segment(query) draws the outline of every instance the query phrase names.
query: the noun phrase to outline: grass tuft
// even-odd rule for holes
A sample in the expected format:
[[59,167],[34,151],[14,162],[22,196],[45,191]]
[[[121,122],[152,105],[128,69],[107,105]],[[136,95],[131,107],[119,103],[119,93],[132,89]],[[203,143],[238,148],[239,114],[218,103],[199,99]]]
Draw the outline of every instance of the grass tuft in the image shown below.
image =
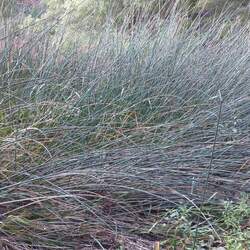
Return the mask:
[[[3,46],[0,51],[0,218],[0,247],[7,249],[114,249],[152,249],[153,243],[187,249],[193,243],[197,226],[197,246],[225,246],[229,249],[247,249],[249,245],[249,198],[241,199],[242,193],[249,193],[250,141],[250,77],[249,26],[236,24],[225,30],[224,18],[219,18],[207,26],[202,26],[198,19],[187,26],[185,17],[177,13],[163,21],[156,18],[149,23],[139,22],[130,33],[105,24],[100,35],[88,34],[89,42],[85,44],[69,43],[62,34],[64,29],[57,20],[49,21],[37,30],[34,25],[20,29],[15,26],[1,27],[3,32],[7,32],[1,40]],[[219,124],[220,95],[223,99]],[[213,138],[218,125],[218,133],[216,143]],[[208,180],[206,175],[209,167],[211,171]],[[57,24],[57,32],[50,33]],[[213,160],[210,165],[212,149]]]

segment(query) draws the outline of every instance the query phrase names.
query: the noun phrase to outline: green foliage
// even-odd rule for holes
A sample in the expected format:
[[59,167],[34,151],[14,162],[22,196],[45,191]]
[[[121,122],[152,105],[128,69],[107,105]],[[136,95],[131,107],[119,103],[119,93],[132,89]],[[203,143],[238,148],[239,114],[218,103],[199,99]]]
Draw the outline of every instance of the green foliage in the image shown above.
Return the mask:
[[162,0],[152,0],[148,1],[144,0],[119,0],[115,1],[105,0],[72,0],[68,1],[56,0],[45,0],[47,5],[48,9],[46,16],[56,15],[64,16],[64,20],[67,24],[72,25],[76,29],[82,29],[82,21],[85,20],[84,25],[86,30],[86,19],[89,26],[99,26],[103,24],[106,20],[111,20],[116,24],[122,23],[128,17],[127,13],[134,14],[141,12],[147,13],[148,12],[155,13],[163,8],[163,6],[170,6]]
[[[211,249],[220,242],[220,245],[225,246],[225,249],[232,250],[245,250],[250,248],[250,229],[248,225],[250,216],[249,200],[247,195],[242,198],[240,202],[233,204],[229,202],[226,202],[224,207],[208,206],[201,207],[201,210],[197,210],[197,208],[191,207],[180,207],[176,209],[169,209],[163,217],[151,227],[150,231],[157,235],[166,234],[166,240],[161,242],[162,247],[171,246],[171,249],[179,248],[184,249],[193,249],[194,238],[197,237],[195,249],[199,249],[203,247]],[[204,214],[211,224],[215,228],[218,235],[220,236],[221,240],[217,239],[212,228],[208,224],[206,220],[197,227],[198,233],[196,236],[196,227],[194,222],[200,217],[204,220]],[[202,209],[203,214],[200,214]],[[245,223],[248,226],[244,227]]]
[[117,24],[122,23],[127,18],[127,14],[129,11],[131,16],[135,16],[142,13],[152,15],[158,13],[163,17],[167,12],[167,10],[177,4],[178,8],[186,8],[191,16],[196,13],[201,12],[207,15],[219,14],[226,9],[236,10],[238,15],[244,19],[249,12],[247,5],[248,1],[244,0],[221,0],[217,1],[213,0],[182,0],[178,1],[150,0],[93,0],[45,0],[48,8],[47,15],[64,15],[67,24],[71,24],[75,29],[82,29],[82,21],[87,19],[90,26],[98,26],[104,23],[108,19]]
[[[22,28],[34,23],[41,18],[51,18],[58,22],[64,26],[64,35],[65,41],[69,44],[74,41],[83,42],[86,37],[86,33],[99,31],[103,27],[104,23],[108,22],[110,27],[115,29],[120,28],[131,29],[138,20],[143,20],[145,21],[155,17],[156,14],[163,19],[169,16],[170,10],[181,10],[186,17],[185,23],[182,28],[186,29],[192,24],[193,20],[199,12],[206,16],[207,22],[212,22],[213,16],[216,14],[220,14],[225,9],[225,6],[230,5],[234,13],[234,17],[230,25],[231,26],[235,23],[235,19],[246,22],[249,18],[249,12],[247,7],[239,7],[244,5],[245,1],[243,0],[237,5],[233,0],[226,4],[225,1],[221,1],[216,5],[214,1],[184,0],[175,0],[171,1],[159,0],[139,0],[135,1],[131,0],[43,0],[47,7],[43,14],[35,15],[31,13],[24,21],[20,27]],[[50,34],[57,34],[61,32],[58,25],[54,25],[50,30]],[[33,26],[34,30],[42,30],[41,26],[38,24]]]
[[241,230],[231,234],[225,236],[226,249],[229,250],[246,250],[250,249],[250,229],[249,229],[242,232]]
[[4,111],[0,111],[0,139],[3,138],[4,138],[9,135],[13,132],[12,128],[10,126],[6,125],[6,113]]
[[11,134],[13,131],[11,127],[1,127],[0,130],[0,138],[3,138]]
[[[224,224],[226,231],[225,240],[227,248],[227,249],[232,250],[240,250],[249,249],[250,247],[250,228],[248,224],[249,223],[250,213],[250,204],[248,196],[246,195],[241,201],[239,204],[234,204],[226,203],[222,218],[222,223]],[[245,229],[245,224],[247,225]]]
[[225,225],[228,229],[232,228],[233,229],[239,229],[240,226],[244,219],[249,218],[250,216],[250,205],[249,200],[247,195],[246,197],[244,197],[238,205],[230,204],[231,203],[226,203],[224,212],[223,213],[223,220],[225,224]]

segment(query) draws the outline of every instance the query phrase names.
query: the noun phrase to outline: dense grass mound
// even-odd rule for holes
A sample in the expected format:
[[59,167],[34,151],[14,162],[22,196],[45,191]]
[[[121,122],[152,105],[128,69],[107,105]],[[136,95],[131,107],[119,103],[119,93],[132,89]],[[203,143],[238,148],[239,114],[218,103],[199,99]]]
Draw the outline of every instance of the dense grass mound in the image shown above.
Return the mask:
[[[1,166],[0,177],[0,234],[3,239],[3,246],[21,249],[84,249],[94,244],[99,249],[119,246],[121,237],[133,234],[141,235],[150,232],[156,217],[167,209],[184,205],[199,210],[198,205],[205,203],[218,207],[225,201],[238,201],[242,192],[250,192],[249,174],[250,144],[250,71],[249,26],[230,26],[222,20],[217,19],[207,27],[200,27],[197,20],[189,28],[185,28],[185,19],[175,14],[164,21],[153,21],[147,24],[139,23],[130,33],[115,30],[105,24],[103,31],[98,37],[90,35],[88,44],[65,44],[63,38],[50,32],[54,24],[48,25],[41,31],[35,31],[30,28],[14,32],[10,29],[2,43],[0,67],[1,74],[0,109]],[[200,216],[218,237],[217,228],[213,227],[204,213],[200,210]]]

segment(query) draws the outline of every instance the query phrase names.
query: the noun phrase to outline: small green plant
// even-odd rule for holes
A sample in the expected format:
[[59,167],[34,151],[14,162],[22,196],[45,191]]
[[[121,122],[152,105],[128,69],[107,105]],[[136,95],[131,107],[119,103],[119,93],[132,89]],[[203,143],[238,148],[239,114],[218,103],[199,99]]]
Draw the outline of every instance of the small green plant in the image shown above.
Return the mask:
[[239,204],[232,204],[229,202],[228,201],[225,205],[225,208],[223,214],[223,222],[225,225],[227,229],[239,230],[237,229],[239,229],[242,222],[247,218],[247,219],[250,218],[250,205],[249,201],[248,196],[246,196],[242,198]]
[[230,234],[225,236],[226,249],[231,250],[248,250],[250,247],[250,229],[247,230],[249,231],[243,231],[245,232],[240,231],[233,233]]
[[[227,248],[227,249],[232,250],[234,249],[241,250],[249,249],[250,245],[250,226],[248,225],[250,216],[250,206],[248,196],[246,195],[241,201],[239,204],[234,204],[226,203],[224,212],[223,213],[223,223],[225,226],[226,231],[225,236],[225,240]],[[244,225],[247,224],[247,225],[245,229]]]

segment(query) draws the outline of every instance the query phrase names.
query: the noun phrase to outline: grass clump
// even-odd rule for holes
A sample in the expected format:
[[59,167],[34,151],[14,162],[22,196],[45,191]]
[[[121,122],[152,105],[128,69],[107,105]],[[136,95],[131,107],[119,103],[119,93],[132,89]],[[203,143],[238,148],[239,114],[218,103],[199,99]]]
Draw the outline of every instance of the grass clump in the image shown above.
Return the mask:
[[[8,34],[8,41],[1,52],[0,114],[1,133],[0,152],[1,156],[0,185],[0,232],[3,247],[23,249],[82,249],[86,248],[109,249],[123,247],[130,249],[152,249],[152,242],[158,240],[174,246],[192,243],[196,226],[198,221],[198,245],[208,235],[230,246],[245,246],[246,230],[241,229],[242,222],[249,217],[247,200],[237,205],[242,193],[249,193],[249,145],[250,112],[249,99],[250,94],[249,77],[249,26],[236,24],[221,36],[225,23],[223,18],[217,19],[207,27],[197,20],[187,29],[184,17],[178,12],[163,21],[156,18],[150,22],[139,21],[131,32],[116,29],[106,23],[100,35],[90,35],[88,44],[73,43],[65,49],[63,27],[54,35],[50,34],[51,29],[59,20],[47,22],[42,30],[38,31],[30,27],[20,30],[17,37],[13,31]],[[173,226],[154,222],[167,212],[174,219]],[[233,204],[222,209],[224,201],[229,201]],[[206,177],[210,161],[211,165],[210,179]],[[215,131],[218,126],[218,137],[215,142]],[[243,240],[238,243],[238,232]],[[213,156],[210,155],[215,144]]]

